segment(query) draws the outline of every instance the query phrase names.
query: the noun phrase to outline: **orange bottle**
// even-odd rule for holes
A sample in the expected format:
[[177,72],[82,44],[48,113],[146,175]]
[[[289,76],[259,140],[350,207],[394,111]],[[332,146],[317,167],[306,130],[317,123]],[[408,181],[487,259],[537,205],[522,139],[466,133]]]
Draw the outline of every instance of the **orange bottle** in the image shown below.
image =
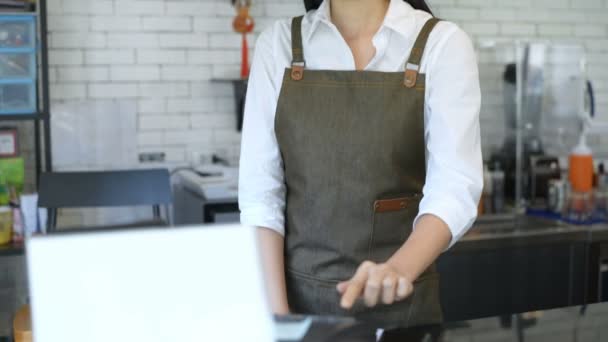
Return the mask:
[[573,190],[579,192],[588,192],[593,189],[594,167],[593,158],[591,149],[587,145],[583,136],[578,146],[576,146],[569,158],[569,178]]

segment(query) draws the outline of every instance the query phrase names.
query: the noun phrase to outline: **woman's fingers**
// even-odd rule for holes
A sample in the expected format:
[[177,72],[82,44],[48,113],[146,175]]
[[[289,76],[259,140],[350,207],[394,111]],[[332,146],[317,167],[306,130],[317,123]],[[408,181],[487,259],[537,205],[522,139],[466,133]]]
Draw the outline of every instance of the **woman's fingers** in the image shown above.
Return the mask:
[[375,265],[370,262],[364,262],[359,268],[351,280],[348,281],[348,285],[342,296],[340,305],[345,309],[350,309],[354,304],[358,297],[360,297],[365,287],[367,281],[369,269]]
[[403,277],[399,277],[397,285],[397,300],[402,300],[406,298],[411,294],[413,290],[413,286]]
[[368,277],[364,292],[364,299],[365,303],[368,307],[372,307],[376,305],[382,292],[382,284],[384,279],[386,275],[386,272],[384,268],[376,266],[369,270],[369,277]]
[[413,285],[405,278],[399,275],[389,267],[384,264],[378,265],[371,262],[364,262],[358,269],[353,277],[347,281],[341,282],[336,286],[337,290],[342,296],[340,305],[345,309],[351,309],[357,299],[362,296],[366,305],[370,307],[376,306],[380,302],[387,305],[404,299],[410,296],[413,291]]
[[384,279],[382,285],[382,302],[385,304],[391,304],[395,301],[397,280],[395,276],[391,274],[388,274]]
[[345,291],[347,288],[349,284],[349,281],[346,281],[338,283],[336,287],[338,292],[342,295]]

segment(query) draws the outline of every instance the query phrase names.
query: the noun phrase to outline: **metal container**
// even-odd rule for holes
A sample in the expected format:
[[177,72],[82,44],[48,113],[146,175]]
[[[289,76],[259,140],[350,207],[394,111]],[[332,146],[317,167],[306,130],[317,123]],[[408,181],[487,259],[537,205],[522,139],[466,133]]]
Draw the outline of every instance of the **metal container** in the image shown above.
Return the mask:
[[564,212],[566,202],[567,190],[567,182],[561,179],[550,179],[548,185],[548,208],[552,213],[560,214]]

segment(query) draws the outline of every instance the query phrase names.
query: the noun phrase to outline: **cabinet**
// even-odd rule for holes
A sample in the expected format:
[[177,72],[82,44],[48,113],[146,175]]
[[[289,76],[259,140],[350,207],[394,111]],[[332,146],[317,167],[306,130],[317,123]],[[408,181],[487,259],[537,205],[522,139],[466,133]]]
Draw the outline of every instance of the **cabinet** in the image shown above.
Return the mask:
[[35,12],[22,12],[16,13],[4,12],[0,13],[0,121],[30,121],[34,126],[34,144],[36,181],[42,171],[51,171],[50,111],[49,106],[48,71],[48,54],[46,12],[47,0],[37,0]]

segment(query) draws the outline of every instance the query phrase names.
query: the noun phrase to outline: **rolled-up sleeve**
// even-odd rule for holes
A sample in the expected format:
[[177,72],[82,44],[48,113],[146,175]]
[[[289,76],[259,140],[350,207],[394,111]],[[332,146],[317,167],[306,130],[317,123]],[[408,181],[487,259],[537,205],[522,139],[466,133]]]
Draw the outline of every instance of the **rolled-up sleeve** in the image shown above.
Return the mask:
[[274,119],[280,85],[274,84],[276,69],[274,56],[273,27],[270,27],[261,34],[257,41],[249,79],[246,101],[242,134],[238,192],[241,223],[245,225],[270,228],[283,235],[284,230],[285,187],[283,165],[274,130]]
[[480,141],[479,116],[481,99],[477,61],[471,40],[462,30],[454,26],[451,33],[438,43],[437,51],[428,62],[427,71],[428,78],[426,99],[425,118],[426,123],[425,134],[427,153],[427,174],[418,216],[414,222],[414,226],[420,216],[427,214],[435,215],[446,223],[452,234],[450,247],[460,239],[473,224],[477,216],[477,208],[483,185],[483,166]]

